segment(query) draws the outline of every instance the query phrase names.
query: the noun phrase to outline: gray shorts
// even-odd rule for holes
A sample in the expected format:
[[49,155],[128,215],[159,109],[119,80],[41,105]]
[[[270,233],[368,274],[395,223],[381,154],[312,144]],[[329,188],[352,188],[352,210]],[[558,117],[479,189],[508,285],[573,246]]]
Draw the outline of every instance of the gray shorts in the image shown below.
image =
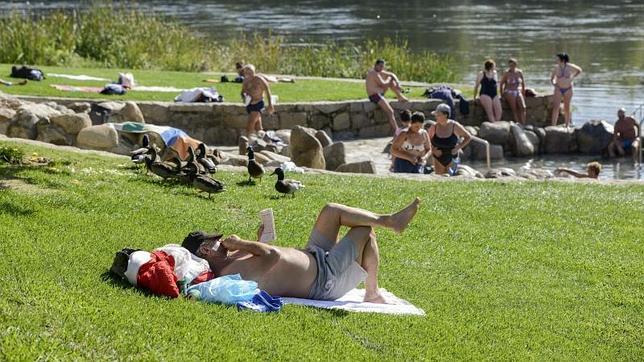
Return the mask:
[[340,240],[337,244],[329,240],[314,229],[307,245],[307,250],[313,254],[317,263],[317,276],[314,281],[308,296],[309,299],[324,300],[334,300],[341,297],[364,281],[367,275],[366,271],[355,261],[358,254],[355,243],[346,236]]

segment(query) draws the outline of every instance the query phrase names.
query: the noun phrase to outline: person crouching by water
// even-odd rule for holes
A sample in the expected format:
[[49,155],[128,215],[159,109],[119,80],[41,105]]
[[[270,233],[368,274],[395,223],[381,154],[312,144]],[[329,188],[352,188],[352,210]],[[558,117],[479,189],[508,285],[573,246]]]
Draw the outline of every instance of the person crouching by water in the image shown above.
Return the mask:
[[[446,104],[440,104],[432,114],[436,119],[436,123],[429,128],[428,135],[431,143],[434,168],[435,173],[439,175],[447,173],[453,161],[457,156],[459,151],[465,147],[471,140],[471,136],[467,130],[459,123],[448,118],[450,111],[450,107]],[[460,137],[462,137],[462,141],[458,142]]]
[[396,137],[392,146],[392,153],[394,157],[394,172],[399,173],[424,173],[424,168],[427,157],[431,150],[431,145],[427,133],[423,128],[423,124],[425,120],[424,114],[420,112],[416,112],[411,115],[409,127],[401,132]]
[[248,136],[259,131],[263,130],[261,114],[265,107],[264,100],[264,92],[267,96],[268,106],[266,109],[269,115],[273,113],[274,109],[270,88],[265,78],[260,74],[256,74],[255,68],[252,64],[248,64],[242,67],[243,76],[242,95],[246,104],[246,110],[249,116],[246,131]]

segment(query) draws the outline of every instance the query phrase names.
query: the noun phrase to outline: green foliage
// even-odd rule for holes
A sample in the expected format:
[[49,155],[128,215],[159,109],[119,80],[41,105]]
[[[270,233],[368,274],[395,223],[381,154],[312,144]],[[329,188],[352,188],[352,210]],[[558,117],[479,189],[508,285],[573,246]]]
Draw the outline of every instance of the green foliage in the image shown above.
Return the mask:
[[7,146],[0,146],[0,161],[6,162],[12,164],[17,164],[21,162],[25,155],[23,150],[19,148]]
[[[0,164],[0,179],[22,180],[0,191],[0,327],[0,360],[322,360],[644,360],[643,338],[644,184],[607,185],[602,183],[446,181],[431,182],[355,176],[295,175],[308,186],[294,198],[273,199],[273,183],[267,178],[253,186],[236,186],[246,178],[243,173],[217,172],[229,191],[206,198],[190,187],[173,184],[132,169],[127,157],[109,158],[24,145],[26,151],[65,161],[54,167],[26,168]],[[380,252],[380,285],[427,311],[426,318],[335,312],[287,305],[279,314],[263,315],[183,299],[171,300],[150,296],[106,274],[115,252],[126,246],[148,249],[180,241],[190,230],[219,230],[249,238],[256,232],[259,209],[274,208],[279,246],[304,246],[318,211],[328,202],[338,202],[385,213],[399,209],[417,195],[423,198],[420,210],[408,229],[400,236],[386,230],[376,230]],[[3,146],[14,147],[14,143],[2,142]]]
[[80,12],[54,12],[48,15],[14,14],[0,20],[0,42],[3,50],[0,54],[0,63],[18,63],[48,65],[72,65],[87,64],[105,67],[122,67],[138,69],[157,69],[183,71],[231,71],[237,61],[253,62],[261,72],[313,76],[362,78],[368,68],[372,66],[376,58],[385,58],[394,72],[403,80],[414,80],[432,82],[452,82],[458,77],[451,65],[451,59],[428,52],[414,52],[405,41],[400,42],[389,39],[368,41],[363,44],[341,43],[330,41],[323,44],[296,46],[285,44],[283,37],[271,35],[243,34],[229,40],[217,41],[190,33],[186,27],[171,19],[158,17],[153,14],[145,13],[135,7],[107,5],[94,7]]

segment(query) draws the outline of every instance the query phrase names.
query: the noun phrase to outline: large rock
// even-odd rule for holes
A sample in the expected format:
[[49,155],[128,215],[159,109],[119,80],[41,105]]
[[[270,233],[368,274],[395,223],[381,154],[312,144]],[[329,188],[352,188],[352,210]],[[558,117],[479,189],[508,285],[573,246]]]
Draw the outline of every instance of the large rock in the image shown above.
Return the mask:
[[540,127],[535,127],[533,130],[536,135],[538,136],[539,142],[539,153],[543,153],[545,144],[546,132],[544,128]]
[[590,154],[601,154],[608,146],[612,139],[614,130],[612,125],[604,121],[588,121],[581,128],[576,130],[576,138],[579,152]]
[[110,113],[109,120],[111,122],[119,123],[126,122],[135,122],[144,123],[145,121],[142,113],[137,104],[130,101],[125,103],[123,107],[117,111],[113,111]]
[[279,138],[283,143],[287,144],[290,142],[291,130],[289,129],[280,129],[276,131],[275,132],[275,136]]
[[220,164],[224,165],[241,166],[245,167],[248,165],[248,161],[247,157],[241,155],[237,155],[228,153],[223,153],[222,151],[222,160]]
[[297,166],[321,169],[325,169],[326,167],[322,146],[319,141],[315,136],[315,130],[311,130],[300,126],[296,126],[292,129],[289,148],[292,160]]
[[75,102],[68,105],[68,108],[77,113],[89,113],[91,109],[91,104],[88,102]]
[[522,167],[517,174],[520,176],[528,179],[539,180],[554,178],[554,174],[550,171],[545,169],[541,169],[537,168],[535,169],[524,167]]
[[510,125],[511,130],[512,140],[514,155],[520,157],[527,157],[532,156],[535,152],[534,146],[521,127],[514,123]]
[[277,153],[272,152],[267,150],[264,150],[259,152],[271,160],[276,161],[280,163],[284,163],[290,161],[290,158]]
[[82,129],[89,127],[92,125],[90,117],[87,113],[78,113],[74,114],[65,114],[51,117],[50,122],[60,127],[67,133],[74,135],[78,134]]
[[346,163],[345,150],[345,143],[341,142],[331,144],[323,149],[326,165],[326,169],[333,171],[337,169],[341,165]]
[[357,173],[376,174],[376,167],[374,161],[361,161],[363,162],[346,163],[338,167],[335,171],[339,172],[350,173]]
[[[471,158],[474,160],[487,160],[486,149],[485,143],[477,140],[473,139],[467,147],[471,147]],[[503,146],[494,144],[489,144],[490,152],[490,160],[502,160],[504,157],[504,151]]]
[[478,137],[486,140],[493,144],[502,145],[507,145],[511,135],[510,132],[510,123],[505,121],[501,121],[497,122],[485,122],[481,124],[480,129],[478,133]]
[[333,142],[331,138],[325,131],[319,130],[315,133],[315,136],[318,140],[322,146],[323,148],[328,146],[332,144]]
[[46,119],[41,119],[37,124],[37,140],[43,142],[49,143],[57,145],[72,145],[74,137],[71,135],[65,132],[65,130],[61,127],[54,124],[50,121]]
[[545,128],[546,135],[544,145],[544,152],[550,154],[566,154],[575,151],[577,147],[574,130],[570,128],[554,126],[550,126]]
[[0,134],[6,134],[9,125],[16,114],[16,111],[12,109],[8,108],[0,108]]
[[532,143],[534,150],[535,154],[536,153],[540,152],[540,140],[538,135],[532,130],[527,130],[527,128],[524,132],[529,141]]
[[113,126],[105,124],[106,125],[97,125],[82,129],[77,136],[77,145],[81,148],[103,150],[110,150],[118,145],[118,133]]
[[24,138],[31,139],[36,139],[37,135],[37,123],[43,121],[49,124],[49,118],[54,116],[61,115],[60,111],[43,104],[24,104],[17,112],[12,121],[7,128],[7,135],[10,137]]

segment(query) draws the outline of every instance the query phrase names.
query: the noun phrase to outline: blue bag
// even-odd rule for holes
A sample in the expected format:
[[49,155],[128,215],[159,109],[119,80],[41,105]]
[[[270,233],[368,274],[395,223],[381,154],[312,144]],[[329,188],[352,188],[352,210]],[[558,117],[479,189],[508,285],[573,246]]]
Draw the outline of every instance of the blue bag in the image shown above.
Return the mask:
[[189,287],[187,293],[194,298],[208,302],[212,302],[233,305],[239,302],[250,301],[260,291],[256,282],[242,280],[240,274],[233,274],[220,277]]

